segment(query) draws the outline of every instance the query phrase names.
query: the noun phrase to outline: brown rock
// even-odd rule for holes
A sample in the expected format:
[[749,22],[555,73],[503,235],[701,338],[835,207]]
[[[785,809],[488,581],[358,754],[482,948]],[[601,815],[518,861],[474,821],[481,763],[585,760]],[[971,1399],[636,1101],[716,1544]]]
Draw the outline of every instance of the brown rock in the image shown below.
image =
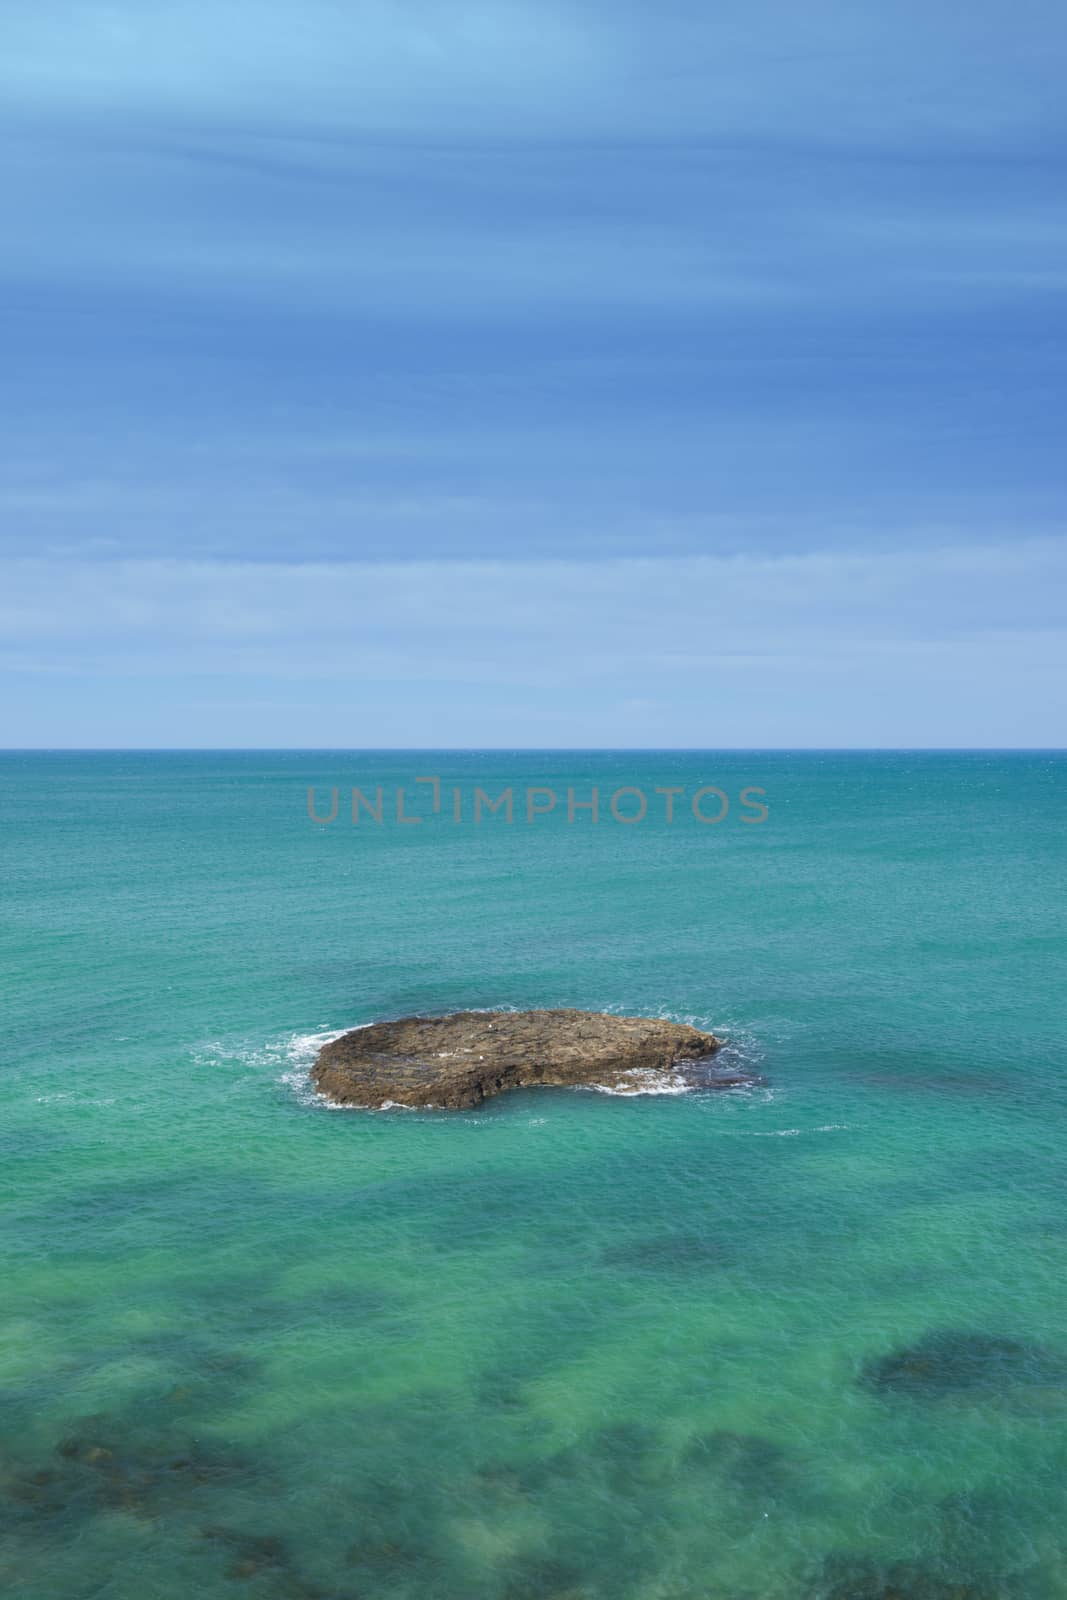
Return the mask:
[[323,1047],[310,1074],[317,1090],[334,1103],[378,1107],[388,1104],[469,1109],[496,1093],[519,1087],[593,1085],[626,1091],[651,1086],[648,1074],[661,1075],[666,1088],[672,1074],[693,1075],[714,1086],[750,1081],[736,1072],[720,1077],[708,1076],[705,1064],[722,1043],[709,1033],[672,1021],[561,1009],[519,1012],[466,1012],[437,1017],[412,1017],[354,1029]]

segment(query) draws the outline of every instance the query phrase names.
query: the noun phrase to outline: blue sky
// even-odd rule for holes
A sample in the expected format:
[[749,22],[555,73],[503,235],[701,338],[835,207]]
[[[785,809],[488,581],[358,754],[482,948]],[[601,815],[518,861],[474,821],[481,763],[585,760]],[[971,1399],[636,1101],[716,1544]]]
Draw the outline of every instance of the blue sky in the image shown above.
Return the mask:
[[1067,21],[1047,0],[864,4],[828,0],[646,5],[204,0],[18,0],[5,10],[0,68],[3,204],[0,513],[0,742],[9,745],[1063,745],[1067,676],[1065,496]]

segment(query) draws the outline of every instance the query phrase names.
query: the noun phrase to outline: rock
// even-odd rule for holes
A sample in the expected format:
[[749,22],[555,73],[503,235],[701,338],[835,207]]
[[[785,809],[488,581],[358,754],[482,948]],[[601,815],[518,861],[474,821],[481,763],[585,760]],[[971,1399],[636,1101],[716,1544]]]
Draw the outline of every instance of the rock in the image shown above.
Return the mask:
[[310,1074],[317,1090],[334,1103],[375,1107],[386,1105],[470,1108],[497,1093],[514,1088],[540,1086],[599,1086],[624,1092],[677,1085],[679,1077],[715,1087],[753,1081],[735,1070],[716,1077],[706,1064],[722,1043],[709,1033],[672,1021],[561,1009],[523,1012],[466,1012],[437,1017],[413,1017],[354,1029],[323,1047]]

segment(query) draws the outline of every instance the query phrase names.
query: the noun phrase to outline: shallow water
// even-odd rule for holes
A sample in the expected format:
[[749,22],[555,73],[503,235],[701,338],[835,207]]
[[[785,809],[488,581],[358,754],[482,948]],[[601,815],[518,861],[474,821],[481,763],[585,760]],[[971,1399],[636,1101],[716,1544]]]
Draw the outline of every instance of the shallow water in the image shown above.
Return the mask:
[[[5,1219],[0,1377],[0,1587],[27,1600],[228,1596],[475,1600],[841,1600],[882,1595],[1067,1597],[1067,1204],[1064,1197],[1064,756],[1047,754],[411,755],[0,755],[6,1051],[2,1079]],[[472,1113],[329,1111],[307,1091],[306,1070],[322,1037],[371,1018],[417,1010],[565,1004],[671,1016],[728,1034],[735,1057],[766,1075],[760,1089],[624,1098],[571,1090],[515,1093]],[[631,786],[764,786],[768,822],[701,827],[685,812],[628,826],[587,815],[456,823],[410,780],[434,771],[463,788]],[[400,782],[422,824],[348,822],[344,790]],[[307,784],[343,789],[337,822],[315,827],[305,807]]]

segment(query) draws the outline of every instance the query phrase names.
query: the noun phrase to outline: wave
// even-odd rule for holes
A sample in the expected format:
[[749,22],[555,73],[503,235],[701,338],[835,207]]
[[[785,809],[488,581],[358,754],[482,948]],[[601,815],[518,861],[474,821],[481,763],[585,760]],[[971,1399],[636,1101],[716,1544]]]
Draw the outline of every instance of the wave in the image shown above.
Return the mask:
[[627,1080],[626,1085],[577,1085],[591,1092],[627,1098],[643,1095],[675,1095],[692,1093],[701,1086],[679,1073],[667,1070],[645,1069],[635,1069],[624,1075]]

